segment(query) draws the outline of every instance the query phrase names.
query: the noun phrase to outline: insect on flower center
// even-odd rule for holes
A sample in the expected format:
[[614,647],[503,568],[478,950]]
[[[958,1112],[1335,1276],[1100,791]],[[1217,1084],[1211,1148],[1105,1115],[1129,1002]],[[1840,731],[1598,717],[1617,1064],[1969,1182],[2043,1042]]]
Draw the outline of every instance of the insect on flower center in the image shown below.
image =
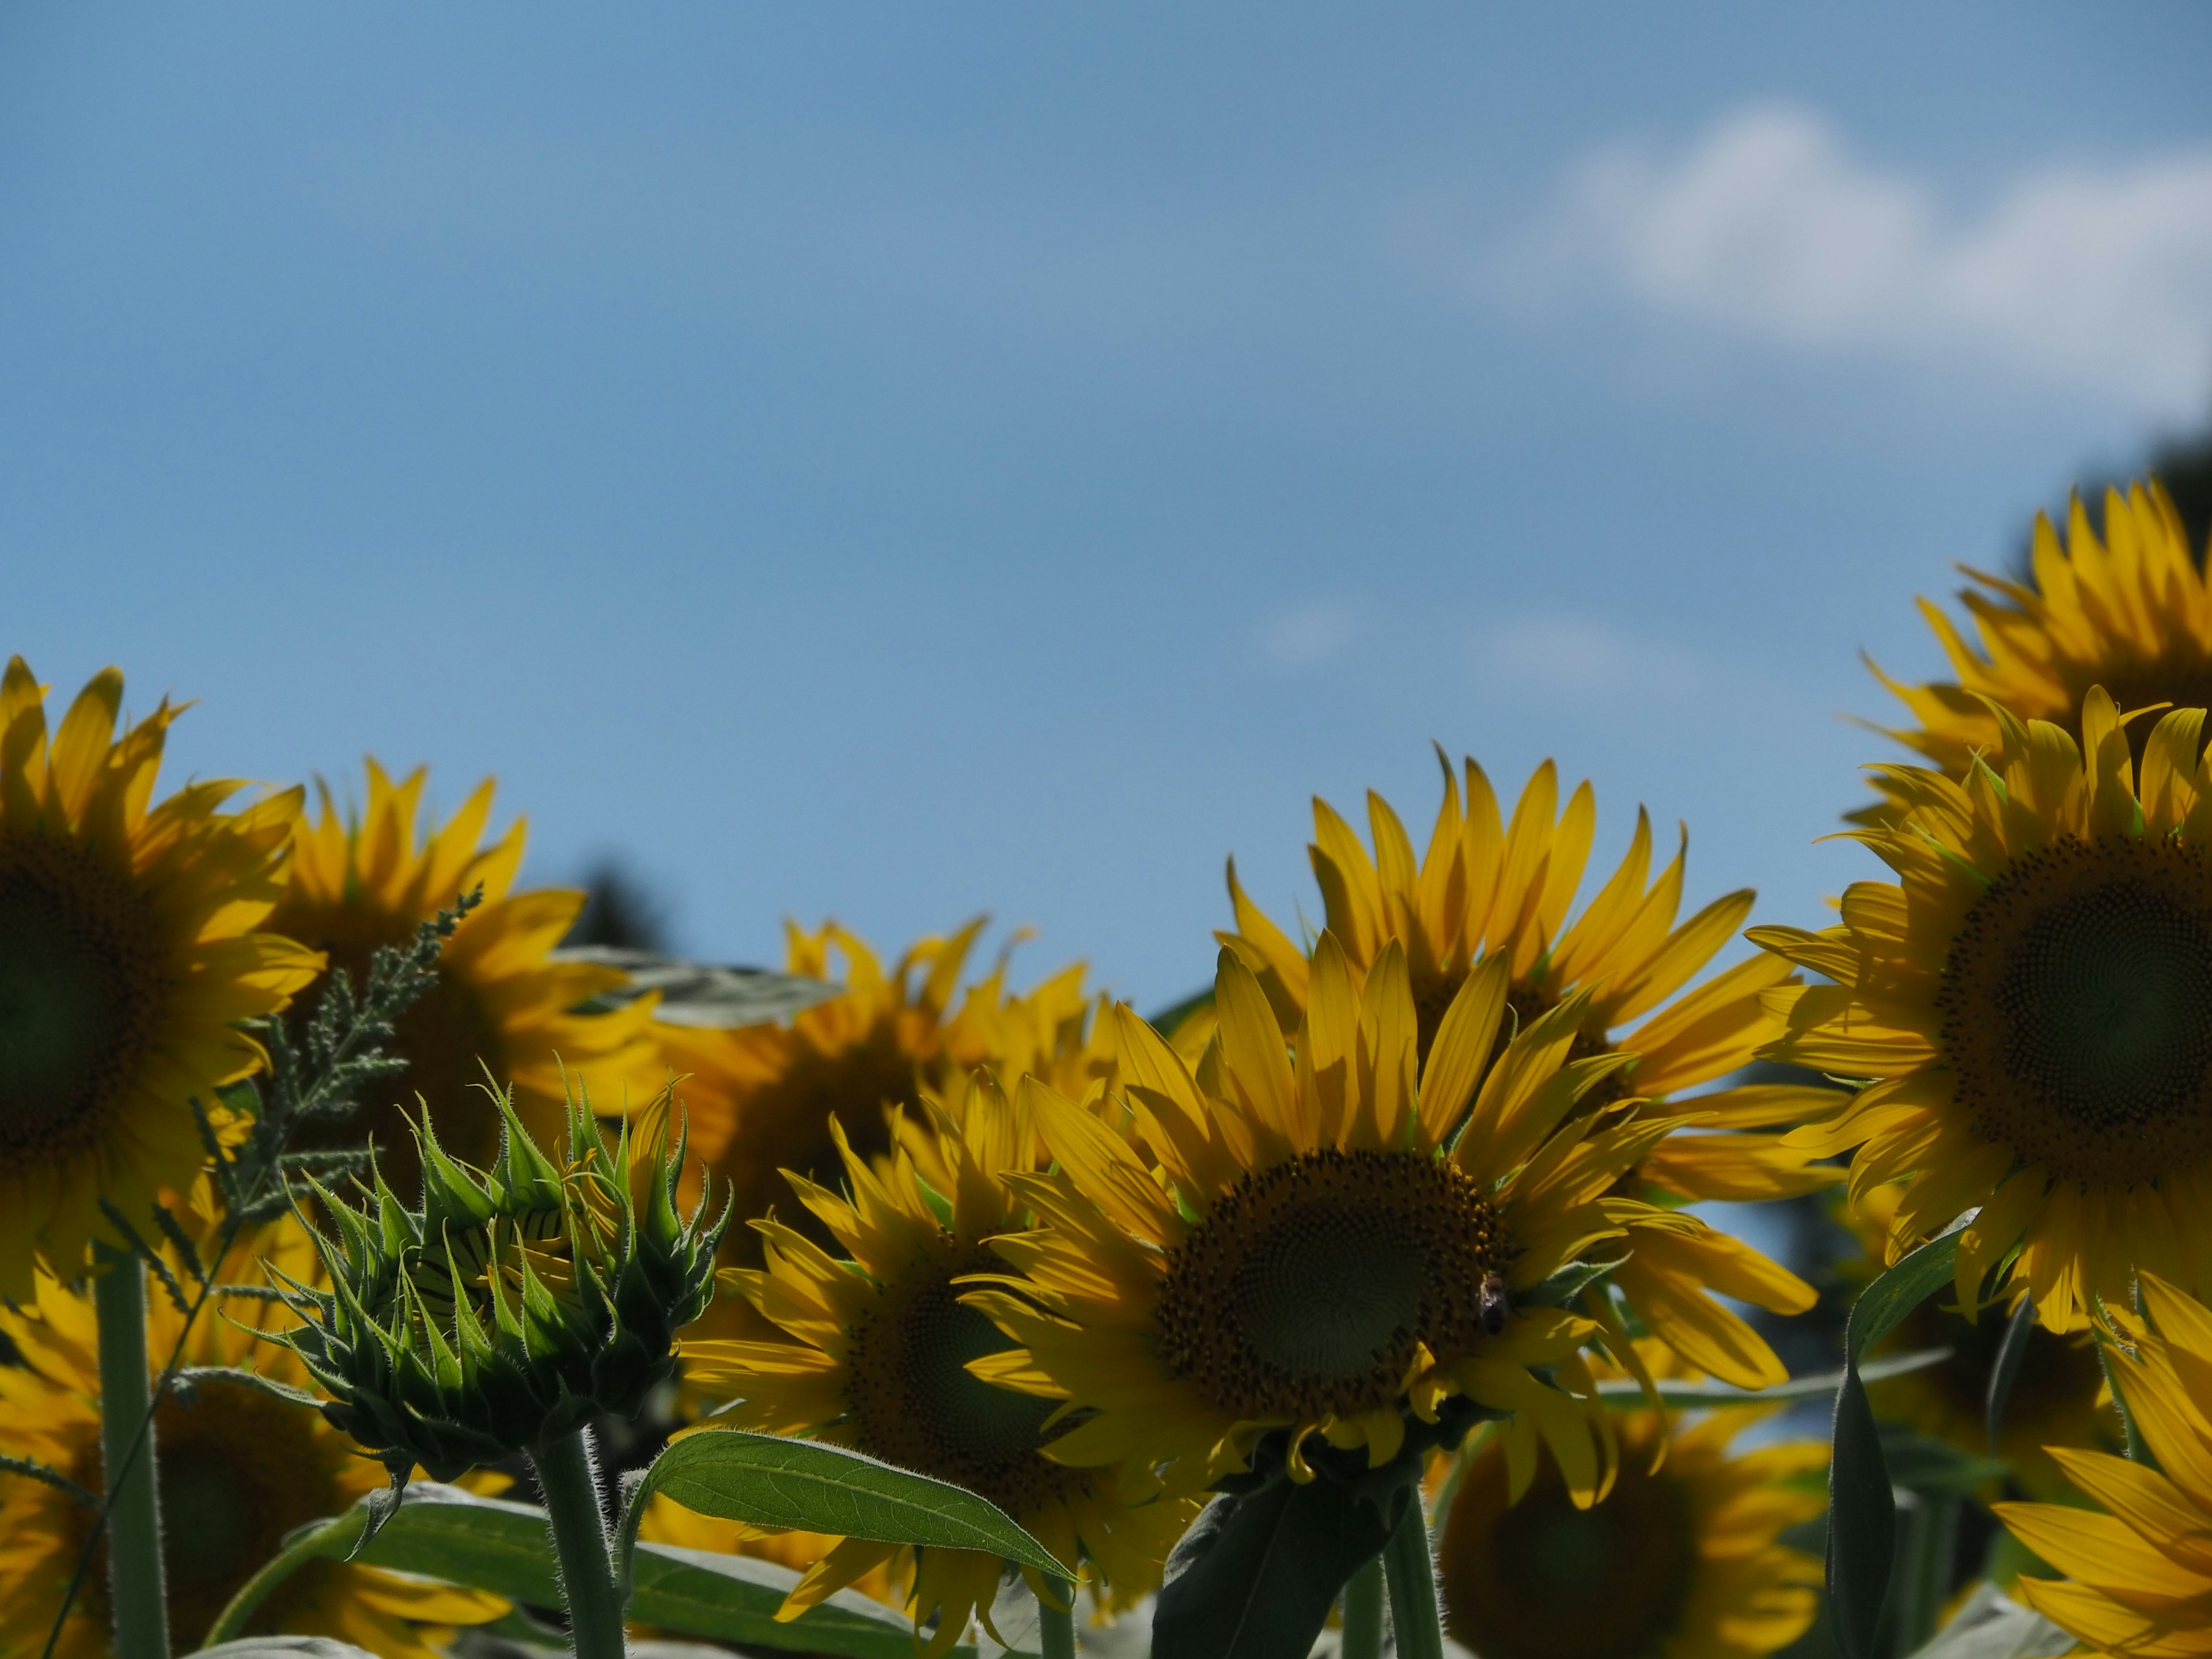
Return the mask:
[[100,1142],[108,1119],[158,1036],[171,978],[158,922],[122,873],[74,840],[17,836],[0,843],[0,1152],[16,1156],[63,1157]]
[[1170,1255],[1157,1316],[1162,1358],[1224,1410],[1250,1419],[1358,1413],[1398,1398],[1419,1346],[1442,1359],[1469,1352],[1504,1312],[1502,1276],[1510,1260],[1501,1217],[1469,1178],[1448,1163],[1422,1154],[1322,1149],[1247,1175]]
[[1952,945],[1937,1004],[1960,1101],[1982,1133],[2013,1148],[2023,1160],[2063,1179],[2124,1186],[2154,1181],[2180,1165],[2212,1158],[2212,870],[2201,853],[2175,842],[2112,836],[2091,842],[2068,837],[2014,863],[1971,908]]
[[848,1356],[848,1404],[855,1445],[867,1454],[975,1490],[1018,1516],[1041,1507],[1080,1475],[1043,1459],[1038,1449],[1048,1437],[1042,1426],[1057,1402],[987,1383],[967,1369],[968,1363],[1015,1346],[985,1316],[958,1301],[965,1288],[953,1282],[966,1274],[1003,1272],[1003,1266],[992,1253],[947,1253],[885,1291],[855,1328]]

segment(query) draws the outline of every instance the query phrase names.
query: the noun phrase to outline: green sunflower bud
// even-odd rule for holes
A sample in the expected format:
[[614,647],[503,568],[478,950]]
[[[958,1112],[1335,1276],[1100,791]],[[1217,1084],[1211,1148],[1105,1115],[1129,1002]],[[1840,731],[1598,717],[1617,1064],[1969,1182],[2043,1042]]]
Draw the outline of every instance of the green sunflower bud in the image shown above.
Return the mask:
[[421,1209],[405,1208],[374,1170],[357,1206],[312,1182],[334,1231],[315,1234],[331,1288],[325,1291],[286,1280],[286,1297],[306,1322],[285,1338],[328,1395],[324,1415],[402,1477],[418,1462],[436,1479],[451,1480],[471,1466],[545,1444],[603,1412],[629,1416],[673,1369],[677,1332],[702,1315],[713,1293],[714,1255],[729,1211],[710,1218],[704,1197],[686,1218],[675,1202],[685,1150],[680,1131],[671,1148],[671,1098],[665,1092],[608,1143],[585,1097],[571,1093],[565,1164],[557,1166],[532,1140],[504,1097],[501,1148],[489,1171],[461,1164],[442,1151],[426,1117],[417,1133],[423,1176]]

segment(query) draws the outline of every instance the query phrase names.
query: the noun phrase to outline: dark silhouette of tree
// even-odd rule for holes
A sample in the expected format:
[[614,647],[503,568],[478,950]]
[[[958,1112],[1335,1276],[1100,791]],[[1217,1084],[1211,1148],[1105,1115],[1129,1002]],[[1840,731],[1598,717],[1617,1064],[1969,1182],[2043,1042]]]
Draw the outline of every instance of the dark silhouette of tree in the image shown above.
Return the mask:
[[664,900],[618,855],[605,855],[595,860],[583,878],[587,902],[562,943],[571,945],[596,945],[662,951],[668,948],[668,908]]

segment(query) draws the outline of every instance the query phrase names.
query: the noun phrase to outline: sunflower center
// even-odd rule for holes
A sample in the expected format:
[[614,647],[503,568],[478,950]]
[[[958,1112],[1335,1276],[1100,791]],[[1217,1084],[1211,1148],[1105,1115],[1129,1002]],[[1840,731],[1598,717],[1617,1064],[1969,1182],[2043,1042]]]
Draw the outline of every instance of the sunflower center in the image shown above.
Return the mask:
[[170,978],[158,921],[122,875],[73,839],[17,836],[0,843],[0,1151],[10,1157],[60,1158],[100,1142],[105,1125],[157,1038]]
[[1247,1175],[1169,1256],[1156,1316],[1161,1356],[1171,1370],[1240,1419],[1304,1419],[1331,1412],[1345,1416],[1389,1404],[1399,1396],[1419,1346],[1444,1360],[1471,1352],[1484,1337],[1485,1281],[1510,1262],[1501,1217],[1469,1178],[1451,1164],[1421,1154],[1322,1149]]
[[1003,1264],[988,1250],[932,1261],[885,1292],[855,1328],[848,1354],[848,1405],[856,1446],[869,1455],[968,1487],[1015,1514],[1033,1513],[1079,1476],[1038,1455],[1055,1401],[998,1388],[966,1370],[969,1362],[1014,1346],[985,1316],[961,1304],[955,1279],[970,1273],[1004,1272]]
[[2212,1158],[2212,871],[2201,854],[2174,842],[2115,836],[2094,841],[2064,839],[2015,862],[1971,908],[1949,952],[1937,1006],[1960,1101],[1982,1133],[2014,1149],[2022,1160],[2065,1179],[2121,1185],[2154,1181],[2179,1164]]
[[1478,1457],[1468,1469],[1443,1527],[1438,1558],[1446,1622],[1455,1640],[1480,1644],[1486,1659],[1642,1659],[1658,1654],[1681,1626],[1698,1566],[1697,1537],[1688,1493],[1666,1470],[1648,1474],[1649,1455],[1624,1447],[1620,1473],[1610,1495],[1588,1510],[1577,1510],[1553,1461],[1546,1454],[1534,1482],[1518,1504],[1508,1504],[1505,1461],[1495,1452]]

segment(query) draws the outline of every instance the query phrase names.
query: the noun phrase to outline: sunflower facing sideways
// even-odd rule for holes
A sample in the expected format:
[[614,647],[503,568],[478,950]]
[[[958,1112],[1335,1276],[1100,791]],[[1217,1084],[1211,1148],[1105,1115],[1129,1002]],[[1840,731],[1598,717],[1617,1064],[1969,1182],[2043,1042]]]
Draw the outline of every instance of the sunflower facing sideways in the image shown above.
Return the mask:
[[[696,1394],[738,1401],[725,1415],[730,1426],[823,1438],[979,1492],[1007,1511],[1074,1571],[1086,1565],[1106,1605],[1127,1602],[1157,1585],[1165,1556],[1196,1508],[1141,1488],[1127,1496],[1114,1471],[1072,1467],[1043,1455],[1054,1443],[1053,1403],[980,1380],[970,1363],[1010,1346],[989,1320],[961,1300],[966,1281],[1000,1268],[988,1241],[1022,1226],[1003,1176],[1038,1168],[1038,1138],[1022,1102],[1009,1105],[987,1073],[975,1074],[959,1111],[932,1113],[954,1184],[942,1194],[924,1184],[903,1151],[893,1151],[884,1174],[845,1141],[839,1120],[831,1120],[849,1199],[793,1172],[789,1186],[834,1238],[841,1258],[779,1220],[757,1220],[765,1267],[728,1273],[778,1340],[692,1340],[684,1348],[687,1383]],[[993,1555],[842,1540],[807,1571],[779,1616],[793,1618],[835,1591],[890,1568],[918,1627],[935,1621],[927,1652],[940,1655],[959,1639],[974,1614],[988,1620],[1004,1565]]]
[[[162,1549],[171,1627],[182,1643],[196,1644],[249,1578],[276,1555],[292,1528],[342,1513],[386,1478],[315,1410],[232,1382],[204,1379],[190,1399],[173,1393],[158,1407],[154,1431],[158,1471],[171,1521]],[[100,1486],[100,1399],[94,1312],[89,1297],[40,1273],[34,1298],[20,1312],[0,1308],[0,1328],[18,1347],[21,1367],[0,1368],[0,1452],[40,1460],[94,1491]],[[441,1627],[484,1623],[507,1612],[501,1598],[372,1568],[333,1562],[313,1563],[283,1583],[252,1618],[252,1632],[333,1637],[390,1659],[433,1659]],[[51,1486],[0,1474],[0,1654],[37,1654],[42,1648],[90,1522],[90,1514]],[[293,1322],[282,1303],[227,1297],[196,1322],[183,1358],[187,1366],[252,1369],[276,1382],[304,1389],[311,1381],[295,1357],[254,1334]],[[95,1659],[107,1649],[106,1573],[95,1570],[83,1580],[55,1652],[59,1659]],[[240,1242],[236,1257],[259,1256],[306,1283],[318,1280],[317,1255],[301,1225],[289,1218]],[[149,1346],[158,1360],[169,1353],[184,1321],[167,1297],[151,1298]]]
[[366,805],[356,822],[340,815],[325,790],[319,819],[299,822],[289,887],[268,926],[327,953],[331,964],[362,984],[375,948],[406,944],[420,924],[480,884],[484,902],[464,919],[440,957],[435,987],[399,1016],[392,1050],[408,1068],[374,1085],[379,1091],[347,1119],[310,1121],[295,1143],[298,1150],[359,1147],[373,1136],[384,1176],[403,1199],[412,1200],[421,1173],[408,1116],[426,1101],[441,1144],[460,1160],[487,1165],[496,1153],[501,1121],[486,1073],[513,1082],[517,1112],[547,1144],[557,1144],[567,1125],[563,1072],[586,1086],[598,1111],[615,1114],[654,1097],[666,1079],[649,1026],[653,997],[642,998],[611,1012],[577,1015],[574,1006],[624,982],[619,969],[549,957],[586,902],[583,892],[557,888],[512,892],[524,851],[525,825],[520,819],[495,844],[481,846],[495,786],[485,781],[448,821],[418,842],[425,772],[419,769],[397,783],[371,758]]
[[[1669,1425],[1656,1411],[1626,1412],[1618,1420],[1622,1459],[1615,1486],[1601,1504],[1577,1509],[1548,1455],[1529,1492],[1514,1504],[1504,1448],[1493,1435],[1475,1438],[1441,1485],[1437,1563],[1447,1626],[1455,1639],[1490,1659],[1753,1659],[1788,1646],[1808,1628],[1817,1612],[1820,1559],[1779,1540],[1784,1529],[1820,1515],[1823,1501],[1815,1474],[1827,1464],[1828,1447],[1814,1441],[1776,1442],[1731,1456],[1729,1442],[1762,1413],[1736,1409]],[[1692,1376],[1662,1347],[1646,1342],[1642,1355],[1649,1370],[1680,1378]]]
[[1879,768],[1885,787],[1911,806],[1902,823],[1853,832],[1898,873],[1898,883],[1857,882],[1843,895],[1840,925],[1818,933],[1780,927],[1752,930],[1757,942],[1835,983],[1779,988],[1771,999],[1786,1027],[1771,1056],[1869,1082],[1840,1112],[1792,1133],[1803,1149],[1822,1156],[1856,1149],[1850,1180],[1854,1200],[1892,1179],[1906,1182],[1886,1242],[1889,1261],[1971,1207],[1979,1213],[1960,1235],[1956,1279],[1960,1305],[1971,1309],[1991,1272],[2032,1293],[2039,1322],[2056,1334],[2084,1328],[2098,1304],[2126,1304],[2137,1272],[2154,1273],[2200,1294],[2212,1275],[2204,1230],[2212,1210],[2212,777],[2199,762],[2203,711],[2175,710],[2157,721],[2145,744],[2138,791],[2127,734],[2112,698],[2093,688],[2081,708],[2081,745],[2063,728],[1992,708],[2001,744],[1960,783],[1923,768]]
[[1613,1474],[1612,1435],[1580,1352],[1601,1334],[1595,1322],[1529,1301],[1528,1293],[1571,1262],[1609,1251],[1647,1206],[1605,1196],[1665,1127],[1600,1127],[1576,1104],[1624,1062],[1615,1056],[1568,1060],[1584,1010],[1575,999],[1534,1020],[1486,1068],[1506,1011],[1507,977],[1500,958],[1468,975],[1444,1014],[1417,1088],[1414,1002],[1404,951],[1393,941],[1364,976],[1329,932],[1313,957],[1294,1064],[1258,981],[1232,951],[1222,951],[1216,981],[1218,1038],[1194,1073],[1143,1021],[1117,1007],[1122,1066],[1139,1136],[1160,1169],[1090,1111],[1032,1082],[1026,1089],[1058,1167],[1006,1180],[1043,1227],[996,1242],[1021,1278],[969,1296],[1023,1347],[975,1364],[977,1374],[1067,1405],[1079,1417],[1046,1455],[1076,1469],[1119,1468],[1127,1490],[1155,1481],[1173,1496],[1199,1492],[1246,1468],[1261,1437],[1281,1431],[1292,1479],[1313,1477],[1304,1447],[1314,1435],[1380,1468],[1407,1442],[1408,1413],[1429,1424],[1455,1395],[1510,1417],[1504,1442],[1516,1492],[1534,1478],[1538,1439],[1552,1449],[1577,1504],[1595,1499]]
[[[1459,781],[1446,765],[1443,799],[1425,854],[1419,859],[1398,817],[1379,795],[1368,796],[1374,857],[1341,817],[1317,798],[1311,858],[1330,929],[1355,969],[1367,971],[1392,943],[1403,951],[1417,1012],[1419,1060],[1429,1064],[1442,1018],[1479,958],[1501,960],[1510,968],[1508,1030],[1524,1028],[1578,994],[1583,1015],[1571,1051],[1575,1059],[1614,1054],[1621,1063],[1585,1095],[1579,1110],[1605,1115],[1631,1097],[1659,1099],[1715,1081],[1743,1066],[1776,1030],[1759,998],[1789,975],[1787,963],[1756,956],[1685,994],[1683,988],[1734,936],[1754,899],[1748,889],[1726,895],[1677,925],[1686,844],[1650,886],[1652,831],[1642,810],[1628,854],[1614,874],[1570,921],[1595,826],[1594,793],[1583,782],[1559,811],[1557,772],[1549,761],[1536,771],[1505,824],[1487,775],[1468,759],[1463,809]],[[1699,1370],[1750,1389],[1784,1381],[1786,1370],[1751,1326],[1707,1293],[1711,1289],[1779,1313],[1802,1312],[1816,1299],[1810,1285],[1743,1243],[1685,1215],[1653,1212],[1634,1228],[1636,1254],[1613,1279],[1641,1320]],[[1831,1109],[1840,1097],[1827,1089],[1757,1084],[1705,1095],[1667,1107],[1702,1132],[1656,1139],[1633,1173],[1628,1189],[1669,1207],[1689,1201],[1776,1200],[1817,1189],[1834,1178],[1771,1130]],[[1216,935],[1258,978],[1287,1036],[1309,1009],[1307,956],[1245,895],[1231,863],[1229,880],[1237,931]]]
[[138,1219],[164,1189],[188,1189],[206,1154],[190,1102],[219,1111],[215,1090],[258,1068],[265,1056],[236,1022],[275,1012],[315,976],[320,960],[287,938],[259,930],[279,893],[283,852],[301,800],[295,790],[234,814],[218,810],[242,786],[228,781],[196,781],[155,805],[150,802],[173,708],[167,702],[117,737],[124,681],[113,668],[95,676],[50,734],[41,688],[20,657],[0,676],[0,1297],[29,1299],[38,1257],[68,1276],[79,1271],[88,1238],[104,1232],[102,1200]]
[[[1889,732],[1955,781],[1966,777],[1972,754],[1994,750],[2001,734],[1990,702],[2009,709],[2021,720],[2046,720],[2083,739],[2077,717],[2091,686],[2101,686],[2123,709],[2212,705],[2212,585],[2189,546],[2180,519],[2164,488],[2154,481],[2106,493],[2101,538],[2078,496],[2071,502],[2065,546],[2046,517],[2038,514],[2031,549],[2033,586],[1968,570],[1976,586],[1959,596],[1976,623],[1977,640],[1970,643],[1944,611],[1923,599],[1920,608],[1949,658],[1956,679],[1906,686],[1875,670],[1883,684],[1905,704],[1917,726]],[[1869,823],[1909,804],[1877,776],[1886,805],[1855,815]],[[2128,734],[2139,760],[2152,726],[2135,721]]]
[[2153,1273],[2142,1275],[2142,1315],[2122,1305],[2108,1306],[2109,1330],[2100,1333],[2112,1353],[2114,1383],[2148,1449],[2149,1461],[2133,1462],[2107,1453],[2062,1447],[2051,1449],[2076,1488],[2104,1512],[2050,1502],[1996,1504],[1997,1518],[2038,1557],[2069,1577],[2064,1581],[2022,1577],[2010,1593],[2098,1653],[2166,1659],[2212,1653],[2212,1316],[2204,1307]]

